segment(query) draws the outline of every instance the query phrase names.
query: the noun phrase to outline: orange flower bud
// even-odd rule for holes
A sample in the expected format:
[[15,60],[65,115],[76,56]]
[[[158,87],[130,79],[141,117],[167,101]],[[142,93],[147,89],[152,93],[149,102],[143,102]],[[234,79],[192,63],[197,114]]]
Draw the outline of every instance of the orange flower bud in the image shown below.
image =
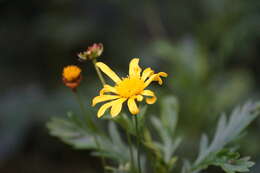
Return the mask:
[[70,66],[65,67],[63,70],[62,78],[63,82],[65,85],[73,90],[75,90],[79,85],[81,81],[82,77],[81,73],[81,69],[78,67],[74,65],[70,65]]

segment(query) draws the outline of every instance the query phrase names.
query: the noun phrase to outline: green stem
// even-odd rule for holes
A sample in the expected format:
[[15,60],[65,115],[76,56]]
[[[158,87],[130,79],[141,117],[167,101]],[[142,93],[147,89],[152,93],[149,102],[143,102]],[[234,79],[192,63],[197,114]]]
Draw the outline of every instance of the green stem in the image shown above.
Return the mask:
[[79,95],[77,91],[78,90],[73,90],[74,95],[80,107],[81,113],[82,111],[83,118],[84,118],[86,122],[88,127],[90,127],[90,129],[95,130],[96,128],[94,124],[90,118],[91,117],[87,116],[86,111]]
[[[104,171],[105,173],[106,171],[106,162],[104,156],[101,156],[101,160]],[[96,135],[94,135],[94,139],[99,151],[101,151],[101,147],[100,144]]]
[[[93,64],[97,73],[98,77],[101,82],[103,86],[107,84],[106,83],[102,74],[100,70],[97,66],[96,64],[97,62],[95,58],[92,60],[92,62]],[[106,172],[106,164],[104,156],[101,157],[103,168],[104,168],[104,172]],[[100,150],[100,145],[96,136],[95,134],[94,138],[99,150]]]
[[102,74],[100,70],[97,66],[96,64],[97,62],[95,58],[92,60],[92,61],[95,68],[98,76],[103,86],[107,84],[106,83]]
[[[82,102],[78,93],[77,94],[77,90],[73,90],[74,96],[75,94],[76,100],[77,100],[79,105],[84,118],[85,118],[88,128],[89,126],[93,131],[96,130],[96,127],[93,122],[90,118],[91,117],[87,116],[86,111]],[[94,140],[96,144],[99,151],[101,151],[100,143],[99,142],[95,133],[94,131]],[[101,159],[102,165],[104,169],[104,173],[105,172],[106,162],[105,163],[105,159],[102,155]]]
[[133,150],[133,146],[130,134],[128,134],[130,133],[126,131],[128,143],[129,144],[129,148],[131,163],[131,171],[135,170],[134,169],[134,161]]
[[136,132],[137,144],[137,159],[138,169],[138,173],[141,173],[141,168],[140,153],[140,134],[138,126],[138,120],[137,116],[139,115],[133,115],[135,120],[135,128]]

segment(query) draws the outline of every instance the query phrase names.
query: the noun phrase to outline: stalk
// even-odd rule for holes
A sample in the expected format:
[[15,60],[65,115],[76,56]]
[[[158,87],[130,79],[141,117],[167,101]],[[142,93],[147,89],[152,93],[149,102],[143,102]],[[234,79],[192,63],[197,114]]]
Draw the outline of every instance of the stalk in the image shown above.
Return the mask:
[[128,134],[130,133],[126,131],[128,143],[129,144],[129,148],[131,163],[131,171],[134,171],[134,161],[133,150],[133,146],[130,134]]
[[[79,105],[84,118],[85,118],[87,125],[88,126],[93,130],[96,130],[96,127],[93,122],[89,117],[89,116],[86,115],[86,111],[83,104],[77,91],[78,90],[74,90],[73,92]],[[97,137],[94,131],[94,140],[96,144],[99,151],[101,151],[101,147]],[[106,164],[105,159],[102,155],[101,159],[102,165],[104,169],[104,172],[106,172],[105,170]]]
[[96,64],[97,62],[95,58],[92,60],[92,62],[96,70],[98,77],[100,80],[103,86],[106,84],[106,83],[102,74],[100,70],[97,66]]
[[90,129],[95,130],[96,130],[96,128],[93,122],[90,118],[90,117],[86,115],[86,111],[83,104],[77,91],[78,90],[73,90],[73,93],[80,107],[80,109],[84,119],[85,119],[86,122],[88,127],[90,127]]
[[137,116],[139,115],[134,115],[135,123],[136,136],[137,140],[137,161],[138,169],[138,173],[141,173],[141,167],[140,152],[140,134],[138,126],[138,121]]

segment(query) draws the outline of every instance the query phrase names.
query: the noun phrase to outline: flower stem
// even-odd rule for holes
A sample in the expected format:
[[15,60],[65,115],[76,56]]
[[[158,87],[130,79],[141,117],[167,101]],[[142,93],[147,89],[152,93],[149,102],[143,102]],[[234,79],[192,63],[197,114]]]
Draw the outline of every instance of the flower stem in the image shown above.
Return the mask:
[[130,134],[128,134],[130,133],[126,131],[128,143],[129,144],[129,148],[131,163],[131,171],[134,171],[134,163],[133,150],[133,146]]
[[97,62],[95,58],[92,60],[92,61],[95,68],[98,76],[103,86],[106,84],[106,83],[102,74],[100,70],[97,66],[96,64]]
[[[93,64],[97,73],[98,77],[101,82],[103,86],[107,84],[106,83],[102,74],[100,70],[97,66],[96,64],[97,62],[95,58],[92,60],[92,62]],[[106,162],[104,156],[101,156],[101,159],[104,170],[105,173],[106,171]],[[100,150],[100,145],[97,139],[96,135],[95,134],[94,138],[99,150]]]
[[80,107],[80,109],[82,113],[83,117],[85,120],[87,125],[90,129],[95,130],[96,128],[94,124],[90,118],[91,117],[87,116],[86,111],[79,95],[77,91],[78,90],[73,90],[73,93]]
[[[101,156],[101,160],[104,171],[104,173],[106,172],[106,162],[104,156]],[[94,135],[94,139],[96,144],[99,151],[101,151],[101,147],[97,137],[98,136]]]
[[[73,90],[74,96],[75,96],[77,101],[79,105],[84,118],[85,118],[87,125],[87,126],[91,128],[91,130],[95,131],[97,129],[93,122],[90,118],[91,117],[87,116],[86,111],[83,104],[77,91],[78,90]],[[96,144],[98,150],[101,151],[101,149],[100,144],[96,135],[94,131],[93,134],[94,132],[94,140]],[[105,159],[102,155],[101,159],[102,165],[104,169],[104,172],[106,172],[105,170],[106,164]]]
[[141,167],[140,152],[140,134],[138,126],[138,120],[137,115],[134,115],[135,123],[136,136],[137,140],[137,159],[138,169],[138,173],[141,173]]
[[[97,73],[98,77],[101,82],[103,86],[107,84],[106,83],[102,74],[100,70],[97,66],[96,64],[97,62],[95,58],[92,60],[92,62],[93,64]],[[103,168],[104,168],[104,172],[106,172],[106,162],[104,156],[101,157]],[[97,139],[96,135],[95,134],[94,138],[99,150],[100,150],[100,145]]]

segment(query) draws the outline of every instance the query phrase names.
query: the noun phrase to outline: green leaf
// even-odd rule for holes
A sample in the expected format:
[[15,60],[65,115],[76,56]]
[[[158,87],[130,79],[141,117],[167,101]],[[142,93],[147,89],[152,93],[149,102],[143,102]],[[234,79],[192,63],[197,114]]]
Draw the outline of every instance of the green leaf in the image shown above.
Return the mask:
[[[122,140],[120,136],[120,134],[117,128],[116,129],[116,124],[114,122],[110,121],[109,124],[109,135],[112,140],[112,143],[115,145],[112,147],[116,148],[113,150],[117,150],[117,152],[126,151],[128,151],[128,148],[127,147]],[[127,155],[126,156],[127,158]]]
[[101,150],[99,150],[94,153],[93,154],[97,156],[103,156],[108,157],[117,161],[121,164],[125,164],[129,162],[130,158],[130,156],[128,148],[122,140],[120,136],[120,134],[116,125],[114,122],[110,121],[109,124],[108,129],[110,138],[108,138],[109,140],[108,142],[102,141],[104,139],[100,139],[99,141],[101,145]]
[[200,144],[199,155],[201,155],[204,151],[205,150],[208,148],[208,139],[207,135],[203,134],[201,138]]
[[158,145],[155,144],[152,139],[150,132],[149,133],[148,129],[145,129],[144,132],[144,145],[152,151],[151,154],[152,152],[155,156],[157,158],[161,159],[162,157],[161,151],[159,150]]
[[249,161],[250,159],[250,157],[238,158],[240,157],[239,153],[230,151],[226,149],[223,150],[217,153],[215,158],[212,162],[212,165],[219,166],[226,172],[229,173],[244,172],[248,172],[250,167],[251,167],[255,164],[251,161]]
[[183,164],[182,168],[181,173],[190,173],[191,168],[191,164],[188,160],[184,160],[183,163]]
[[175,157],[173,157],[170,159],[168,164],[169,170],[173,170],[172,169],[175,165],[176,161],[177,163],[178,158],[174,156]]
[[161,106],[161,111],[162,109],[161,115],[161,119],[164,127],[173,135],[175,131],[177,125],[178,119],[179,106],[178,101],[175,96],[167,96],[162,99]]
[[[125,130],[130,134],[135,135],[135,125],[133,120],[134,116],[133,118],[134,115],[128,115],[125,113],[123,113],[118,116],[114,118],[110,118],[110,120],[114,120],[116,122]],[[141,107],[140,109],[140,113],[137,115],[136,115],[138,119],[138,127],[140,131],[142,131],[144,127],[145,120],[147,108],[146,104],[145,106]]]
[[167,128],[164,128],[162,122],[156,117],[152,116],[151,118],[151,122],[152,124],[156,130],[162,141],[166,141],[171,139],[169,138],[171,138],[167,132],[167,130],[164,130]]
[[47,123],[47,127],[49,130],[51,135],[54,136],[58,137],[64,142],[73,146],[74,147],[78,149],[92,149],[96,148],[94,138],[92,134],[85,128],[84,127],[83,122],[71,113],[68,113],[68,118],[70,119],[53,118]]
[[112,121],[109,125],[109,132],[111,138],[103,134],[97,133],[93,133],[93,131],[86,126],[84,124],[78,117],[70,113],[67,119],[57,118],[53,118],[47,123],[47,127],[52,135],[60,139],[64,142],[72,146],[77,149],[90,149],[96,151],[91,154],[98,156],[108,157],[120,163],[124,164],[128,162],[129,158],[129,153],[126,146],[122,141],[115,125]]
[[[194,173],[199,171],[200,170],[207,168],[208,164],[209,165],[213,163],[208,160],[213,161],[212,157],[215,157],[219,151],[220,151],[228,144],[233,141],[241,135],[243,131],[259,114],[259,103],[253,103],[249,102],[242,107],[238,107],[233,110],[229,119],[227,119],[225,114],[224,114],[220,117],[214,137],[209,146],[208,143],[208,139],[206,135],[203,135],[201,139],[200,147],[200,151],[196,160],[192,166],[191,170],[192,169]],[[230,165],[226,165],[228,166],[224,168],[227,170],[230,168]],[[241,162],[241,160],[238,161]],[[245,169],[240,169],[243,170]]]
[[174,135],[177,124],[178,118],[178,104],[177,99],[173,96],[168,96],[164,98],[163,97],[161,105],[162,109],[160,119],[154,116],[151,117],[151,122],[153,126],[160,138],[160,141],[153,142],[152,140],[147,141],[149,139],[147,136],[146,142],[146,143],[154,153],[161,164],[159,167],[164,167],[163,170],[170,172],[174,165],[177,160],[177,157],[173,157],[174,153],[180,144],[181,142],[181,138]]
[[140,112],[137,116],[138,121],[138,125],[139,131],[142,131],[144,128],[146,116],[147,109],[147,105],[144,106],[140,108]]
[[127,114],[123,113],[120,114],[120,115],[112,119],[113,120],[117,123],[125,130],[129,133],[134,135],[135,133],[135,129],[133,125],[133,123],[129,116]]
[[108,172],[119,173],[125,173],[129,172],[130,168],[130,163],[125,163],[127,164],[121,164],[117,167],[107,166],[105,168]]

